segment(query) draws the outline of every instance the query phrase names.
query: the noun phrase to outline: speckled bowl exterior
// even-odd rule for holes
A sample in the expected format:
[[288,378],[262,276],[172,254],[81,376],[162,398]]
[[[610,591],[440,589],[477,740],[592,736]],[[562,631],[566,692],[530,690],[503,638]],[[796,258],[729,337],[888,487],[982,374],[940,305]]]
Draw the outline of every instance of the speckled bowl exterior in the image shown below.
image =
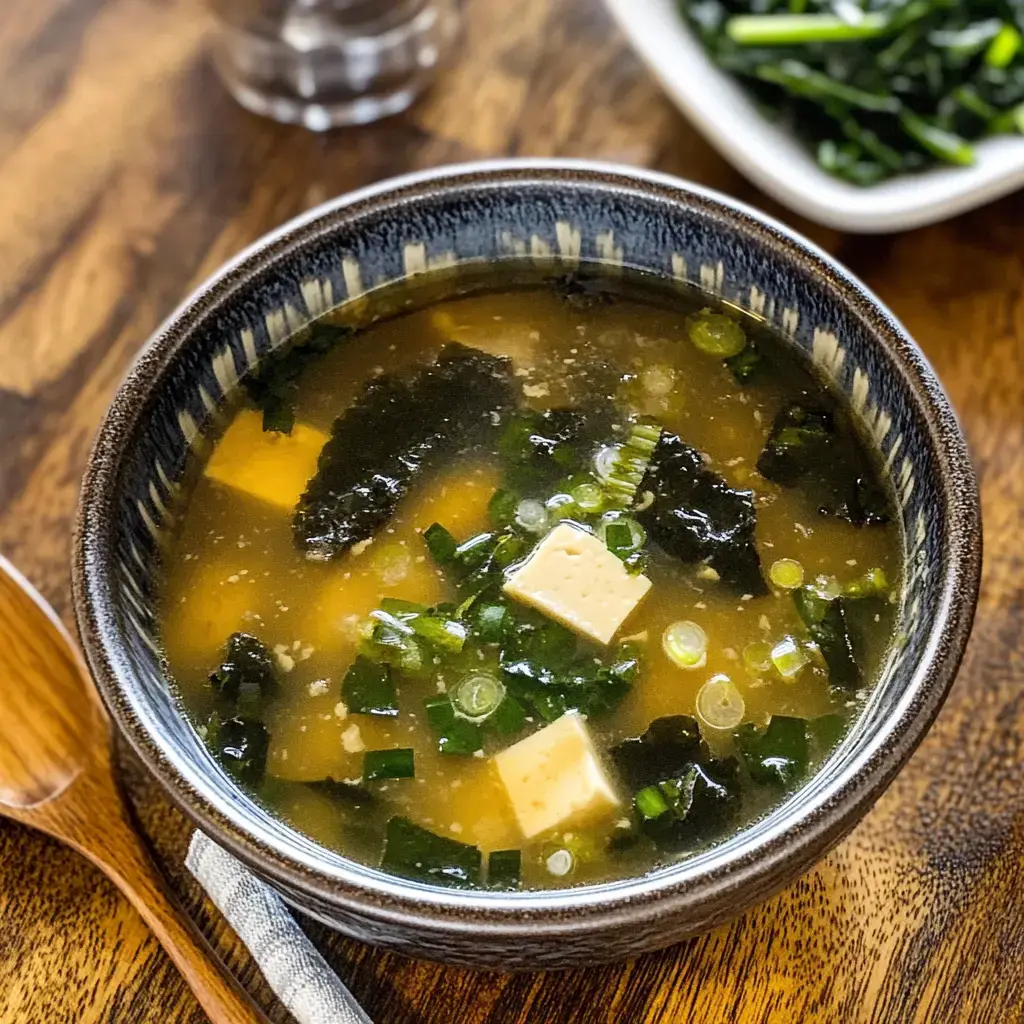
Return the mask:
[[[868,289],[812,244],[750,209],[677,179],[619,167],[564,161],[508,161],[443,169],[394,180],[326,203],[260,241],[205,283],[151,338],[116,396],[95,443],[81,495],[74,559],[75,604],[82,641],[108,709],[138,754],[197,825],[240,858],[298,908],[352,936],[418,956],[492,968],[561,968],[632,956],[708,929],[767,896],[804,871],[853,827],[890,782],[932,723],[954,678],[972,622],[980,576],[981,528],[977,487],[964,439],[943,390],[918,347]],[[277,820],[242,793],[216,764],[179,708],[163,668],[154,614],[165,528],[189,451],[216,429],[219,406],[253,365],[309,320],[382,284],[440,267],[510,257],[552,261],[563,273],[586,261],[633,267],[692,284],[763,316],[801,347],[851,401],[893,482],[906,540],[906,577],[898,621],[905,642],[888,658],[879,684],[851,732],[818,773],[768,816],[715,848],[640,878],[556,892],[495,893],[454,891],[397,879],[330,852]]]

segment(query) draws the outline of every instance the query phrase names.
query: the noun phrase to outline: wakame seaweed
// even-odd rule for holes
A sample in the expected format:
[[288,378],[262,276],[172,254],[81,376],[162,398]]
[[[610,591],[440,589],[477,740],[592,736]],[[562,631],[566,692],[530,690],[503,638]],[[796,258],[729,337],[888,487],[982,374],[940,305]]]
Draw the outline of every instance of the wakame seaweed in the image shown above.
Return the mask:
[[295,419],[295,405],[300,393],[299,378],[310,365],[318,361],[343,339],[351,336],[355,332],[353,327],[320,322],[310,326],[308,335],[295,341],[282,353],[273,353],[260,362],[255,370],[244,378],[243,384],[250,399],[263,412],[263,430],[291,433]]
[[834,516],[858,525],[886,523],[891,518],[888,498],[867,455],[850,429],[842,429],[832,411],[802,402],[791,402],[783,407],[776,416],[764,449],[757,462],[758,472],[767,479],[786,487],[801,486],[820,514]]
[[493,428],[492,414],[500,414],[515,404],[509,361],[452,343],[443,349],[436,361],[408,377],[386,374],[370,380],[358,400],[334,422],[331,435],[320,456],[316,475],[310,480],[296,510],[293,524],[296,541],[309,557],[326,560],[371,537],[390,517],[416,477],[446,456],[482,441]]
[[221,665],[209,675],[209,682],[222,705],[234,709],[241,703],[247,708],[261,705],[261,701],[271,698],[277,694],[279,687],[277,675],[271,655],[264,644],[252,635],[242,632],[237,632],[229,636]]
[[479,848],[433,833],[402,816],[394,816],[387,822],[384,848],[379,867],[396,875],[428,883],[459,888],[477,887],[480,882],[482,858]]
[[722,478],[707,468],[700,453],[682,442],[678,436],[664,432],[655,450],[650,470],[639,488],[639,493],[652,492],[654,501],[646,508],[635,512],[636,517],[652,539],[669,554],[685,562],[705,562],[718,573],[721,580],[741,593],[761,596],[767,593],[754,540],[756,518],[752,492],[730,488]]
[[734,732],[734,738],[742,760],[752,779],[761,784],[787,787],[800,779],[806,770],[808,762],[807,722],[802,718],[772,715],[768,725],[762,730],[749,723],[742,726]]
[[265,774],[269,743],[269,733],[261,721],[243,716],[224,718],[215,713],[207,720],[205,741],[208,747],[227,772],[243,785],[256,786],[261,782]]
[[869,186],[890,176],[917,171],[935,164],[966,165],[974,162],[973,142],[998,133],[1024,133],[1024,11],[1015,0],[882,0],[845,10],[824,0],[796,0],[774,7],[755,0],[680,0],[681,12],[718,65],[742,80],[761,109],[802,137],[826,172],[858,185]]
[[811,639],[819,648],[828,668],[830,684],[845,689],[854,689],[860,686],[863,680],[861,671],[855,656],[845,612],[846,599],[840,598],[829,600],[821,596],[809,585],[793,591],[794,603]]
[[685,846],[725,828],[734,816],[740,801],[739,768],[735,758],[716,759],[712,757],[694,718],[685,714],[654,719],[642,736],[626,740],[611,748],[609,755],[621,780],[634,799],[635,827],[661,847],[669,849]]

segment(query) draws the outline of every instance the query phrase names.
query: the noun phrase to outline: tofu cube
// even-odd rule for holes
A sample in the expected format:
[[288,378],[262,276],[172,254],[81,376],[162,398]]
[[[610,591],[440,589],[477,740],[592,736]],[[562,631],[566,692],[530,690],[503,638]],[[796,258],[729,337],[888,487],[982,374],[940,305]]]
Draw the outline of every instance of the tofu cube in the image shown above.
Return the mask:
[[583,719],[579,714],[571,712],[498,754],[493,759],[508,796],[524,838],[529,839],[556,827],[593,820],[611,812],[621,804],[600,763]]
[[548,534],[525,563],[506,582],[503,589],[510,597],[535,608],[583,636],[607,645],[629,615],[650,589],[650,580],[641,574],[630,574],[620,559],[610,552],[602,541],[582,528],[563,522]]
[[320,452],[328,438],[319,430],[297,423],[290,434],[262,431],[262,414],[246,408],[237,415],[214,450],[205,470],[206,476],[258,499],[288,510],[295,508],[309,480],[315,473]]

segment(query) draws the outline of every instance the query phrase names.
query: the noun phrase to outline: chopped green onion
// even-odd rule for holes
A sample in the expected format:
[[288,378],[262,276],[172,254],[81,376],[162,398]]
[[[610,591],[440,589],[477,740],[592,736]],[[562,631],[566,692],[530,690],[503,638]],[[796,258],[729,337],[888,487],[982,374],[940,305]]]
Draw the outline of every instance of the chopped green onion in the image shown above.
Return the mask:
[[811,68],[798,60],[786,59],[776,64],[761,64],[754,70],[757,78],[786,88],[789,92],[817,102],[833,100],[869,111],[885,113],[898,113],[902,108],[902,102],[892,94],[878,94],[850,86],[834,79],[825,73]]
[[628,508],[634,501],[637,489],[645,476],[661,435],[661,428],[655,425],[639,423],[632,425],[627,441],[615,450],[615,458],[603,479],[610,503],[622,508]]
[[811,660],[801,644],[795,638],[787,636],[776,644],[771,651],[771,661],[784,680],[794,679]]
[[634,803],[637,811],[643,819],[650,821],[658,818],[669,811],[669,806],[660,790],[656,785],[652,785],[638,791],[634,797]]
[[841,17],[828,14],[775,14],[734,16],[726,22],[725,30],[728,37],[739,45],[762,46],[787,46],[810,42],[842,42],[882,36],[891,28],[891,18],[879,13],[867,13],[853,24]]
[[669,659],[680,668],[691,670],[701,668],[706,664],[708,640],[706,633],[697,623],[689,620],[680,620],[667,627],[662,638],[662,646]]
[[618,459],[619,446],[613,445],[606,445],[597,452],[593,460],[594,470],[598,477],[603,481],[607,481],[614,471],[615,465]]
[[501,681],[495,677],[484,673],[474,673],[464,678],[458,685],[453,700],[456,710],[468,720],[478,722],[485,720],[497,710],[505,698],[505,688]]
[[487,867],[487,885],[489,889],[506,890],[515,890],[520,888],[521,882],[521,852],[518,848],[491,852],[488,858]]
[[473,723],[457,716],[453,703],[447,696],[437,696],[424,701],[429,724],[438,737],[438,751],[443,754],[470,756],[482,747],[482,738],[478,727]]
[[422,536],[433,559],[441,566],[450,564],[454,559],[458,545],[452,534],[440,524],[435,522],[424,531]]
[[391,671],[389,665],[376,663],[360,654],[355,659],[345,675],[342,685],[342,698],[349,712],[353,713],[392,717],[398,714],[397,696],[391,677]]
[[647,537],[646,532],[637,521],[629,517],[609,513],[598,525],[597,534],[611,552],[623,560],[642,549],[646,543]]
[[583,512],[587,514],[597,514],[604,510],[605,504],[605,494],[602,488],[596,483],[583,482],[577,485],[570,492],[573,502]]
[[773,583],[785,589],[795,589],[803,584],[804,572],[803,567],[800,562],[787,558],[774,561],[770,568],[769,574]]
[[548,872],[557,877],[563,877],[569,874],[573,869],[575,865],[574,859],[572,854],[569,850],[563,849],[558,849],[552,853],[547,857],[545,862]]
[[499,529],[504,529],[511,525],[515,519],[516,511],[519,501],[516,495],[506,489],[498,489],[492,496],[488,504],[488,513],[494,526]]
[[704,684],[698,692],[696,700],[696,709],[698,717],[707,725],[716,729],[733,729],[741,723],[745,714],[745,703],[738,689],[728,676],[721,674],[714,676]]
[[704,353],[724,359],[738,355],[746,347],[746,337],[742,327],[726,314],[714,312],[705,308],[697,317],[691,320],[688,329],[688,335],[694,346]]
[[521,528],[532,533],[540,533],[547,529],[549,522],[548,512],[543,503],[534,499],[525,499],[518,504],[516,511],[515,521]]
[[1020,49],[1022,44],[1021,32],[1011,23],[1005,22],[990,43],[985,54],[985,63],[990,67],[998,69],[1006,68],[1013,61]]
[[495,534],[485,532],[472,537],[457,546],[454,556],[454,560],[464,571],[472,571],[481,567],[493,552],[496,544]]
[[809,584],[807,589],[822,601],[827,602],[834,600],[843,595],[843,588],[836,577],[820,574]]
[[770,644],[758,641],[749,644],[744,647],[742,654],[744,665],[748,672],[753,675],[759,675],[770,670],[772,666],[772,648]]
[[408,621],[416,634],[420,636],[438,650],[448,653],[459,653],[463,648],[467,634],[466,628],[462,623],[435,616],[418,615]]
[[877,566],[856,579],[847,582],[843,588],[843,596],[855,599],[885,595],[889,589],[889,584],[884,571]]
[[548,523],[553,524],[571,516],[575,510],[574,500],[569,493],[556,493],[546,500],[545,505],[548,515]]
[[364,782],[382,779],[401,779],[414,777],[414,752],[412,748],[392,748],[380,750],[369,750],[364,753],[363,778]]

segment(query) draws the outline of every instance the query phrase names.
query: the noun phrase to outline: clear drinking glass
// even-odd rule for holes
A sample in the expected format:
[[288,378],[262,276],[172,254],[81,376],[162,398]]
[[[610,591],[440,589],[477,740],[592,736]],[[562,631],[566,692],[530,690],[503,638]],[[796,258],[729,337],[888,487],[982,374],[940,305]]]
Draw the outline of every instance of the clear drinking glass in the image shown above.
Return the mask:
[[283,122],[302,124],[313,130],[370,122],[405,109],[428,84],[453,45],[459,25],[458,0],[208,0],[220,24],[214,52],[216,66],[229,91],[244,107]]

